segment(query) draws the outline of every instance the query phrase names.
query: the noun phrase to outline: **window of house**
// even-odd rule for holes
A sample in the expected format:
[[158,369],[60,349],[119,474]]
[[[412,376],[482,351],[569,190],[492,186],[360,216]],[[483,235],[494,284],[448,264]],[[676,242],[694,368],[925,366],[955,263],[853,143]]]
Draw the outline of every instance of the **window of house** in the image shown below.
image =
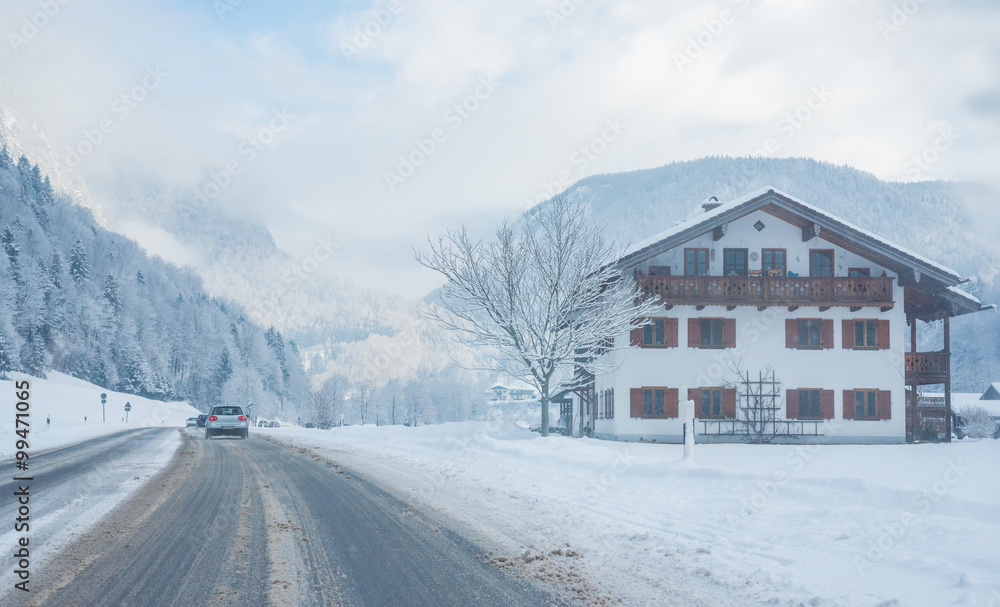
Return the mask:
[[870,277],[870,268],[849,268],[848,273],[848,277]]
[[700,319],[700,345],[703,347],[723,347],[724,342],[723,333],[723,319]]
[[701,388],[701,405],[700,417],[704,418],[711,417],[722,417],[722,388]]
[[697,276],[708,275],[708,271],[709,249],[684,249],[685,265],[685,276]]
[[877,390],[854,390],[855,400],[855,419],[872,418],[877,418]]
[[799,405],[799,418],[813,418],[817,419],[821,418],[821,398],[822,390],[803,389],[798,391]]
[[656,389],[658,390],[654,390],[654,409],[655,415],[659,417],[663,417],[664,413],[665,391],[661,389]]
[[768,271],[778,270],[782,276],[786,274],[786,251],[783,249],[762,249],[762,270],[766,275]]
[[833,250],[810,250],[810,277],[833,277]]
[[816,348],[815,349],[821,348],[821,319],[798,319],[798,347],[802,349]]
[[870,348],[877,348],[877,320],[854,320],[854,327],[855,331],[854,346],[857,349]]
[[645,389],[643,392],[643,415],[647,416],[651,416],[653,412],[653,408],[654,390],[650,389]]
[[727,249],[723,251],[724,263],[723,276],[730,276],[734,275],[738,276],[746,276],[748,268],[748,250],[744,248],[742,249]]
[[671,266],[654,266],[649,266],[649,275],[654,276],[671,276]]
[[614,418],[614,388],[607,390],[607,395],[606,399],[607,407],[607,413],[606,417],[610,418]]
[[[677,347],[677,319],[654,318],[648,320],[647,324],[643,325],[641,329],[641,343],[635,343],[632,345],[639,345],[643,347]],[[638,336],[634,335],[633,340],[638,340]]]

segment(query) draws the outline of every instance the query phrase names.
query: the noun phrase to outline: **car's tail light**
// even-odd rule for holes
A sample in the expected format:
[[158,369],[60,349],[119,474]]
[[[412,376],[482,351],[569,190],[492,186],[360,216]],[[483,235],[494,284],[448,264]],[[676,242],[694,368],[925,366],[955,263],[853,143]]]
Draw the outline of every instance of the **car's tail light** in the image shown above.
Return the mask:
[[247,421],[247,417],[244,415],[242,415],[238,417],[239,421]]
[[213,415],[208,418],[209,421],[217,421],[218,419],[218,417],[214,415]]

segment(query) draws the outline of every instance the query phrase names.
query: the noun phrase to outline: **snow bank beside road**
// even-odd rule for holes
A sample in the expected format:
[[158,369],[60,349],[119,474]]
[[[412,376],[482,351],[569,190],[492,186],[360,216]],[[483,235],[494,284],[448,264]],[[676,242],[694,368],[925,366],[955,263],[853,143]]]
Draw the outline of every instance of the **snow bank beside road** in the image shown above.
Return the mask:
[[[197,416],[200,412],[185,402],[164,402],[107,390],[84,381],[58,372],[49,372],[47,380],[26,376],[31,382],[31,401],[29,437],[30,454],[125,430],[151,426],[184,427],[188,417]],[[0,429],[5,440],[0,441],[0,459],[12,458],[15,452],[14,381],[0,381],[0,402],[8,403],[7,414],[0,416]],[[102,392],[107,394],[106,414],[107,422],[102,424],[102,408],[100,396]],[[126,424],[124,406],[127,401],[132,407]],[[51,418],[51,423],[46,425],[46,417]]]
[[[347,427],[326,431],[289,428],[256,430],[271,438],[313,448],[475,531],[485,545],[504,546],[516,558],[529,546],[534,554],[546,554],[567,544],[584,557],[573,561],[572,572],[586,578],[588,591],[622,598],[626,604],[735,605],[773,601],[779,605],[942,605],[947,604],[1000,605],[1000,441],[961,442],[949,445],[821,446],[698,445],[696,468],[680,463],[682,446],[626,443],[556,437],[541,438],[514,425],[467,423],[419,427]],[[529,563],[517,562],[530,574],[545,576],[537,561]],[[557,572],[564,563],[554,557],[547,560]]]

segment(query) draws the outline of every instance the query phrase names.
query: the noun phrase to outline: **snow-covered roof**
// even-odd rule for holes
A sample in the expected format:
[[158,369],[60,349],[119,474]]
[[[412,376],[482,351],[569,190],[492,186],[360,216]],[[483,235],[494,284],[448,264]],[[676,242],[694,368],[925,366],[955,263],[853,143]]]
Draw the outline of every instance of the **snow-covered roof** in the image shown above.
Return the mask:
[[[982,394],[978,393],[965,393],[951,392],[951,399],[952,410],[956,412],[963,408],[971,406],[984,408],[993,416],[1000,417],[1000,400],[981,400]],[[928,392],[919,394],[921,397],[940,398],[944,397],[944,392]]]
[[963,278],[956,271],[922,256],[773,187],[766,186],[737,199],[732,200],[629,247],[618,261],[619,265],[624,265],[648,252],[671,240],[678,240],[670,248],[700,235],[712,229],[769,203],[776,203],[810,220],[818,219],[824,222],[823,227],[846,233],[865,244],[876,247],[905,259],[911,265],[921,266],[920,270],[938,274],[944,282],[958,283]]

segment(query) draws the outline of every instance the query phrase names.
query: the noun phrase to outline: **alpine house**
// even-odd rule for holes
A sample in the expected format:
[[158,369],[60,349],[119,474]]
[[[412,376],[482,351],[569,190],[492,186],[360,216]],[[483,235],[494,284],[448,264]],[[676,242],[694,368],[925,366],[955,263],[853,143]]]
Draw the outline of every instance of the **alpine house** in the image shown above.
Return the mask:
[[[577,392],[578,432],[613,440],[682,442],[681,400],[693,400],[697,441],[895,443],[907,440],[907,411],[916,406],[916,385],[943,384],[950,394],[949,318],[990,308],[956,287],[963,281],[958,273],[773,188],[763,188],[735,201],[704,204],[704,213],[627,249],[617,263],[626,278],[663,304],[658,314],[616,338],[616,348],[605,353],[608,368]],[[944,320],[944,350],[939,352],[916,352],[917,321]]]

